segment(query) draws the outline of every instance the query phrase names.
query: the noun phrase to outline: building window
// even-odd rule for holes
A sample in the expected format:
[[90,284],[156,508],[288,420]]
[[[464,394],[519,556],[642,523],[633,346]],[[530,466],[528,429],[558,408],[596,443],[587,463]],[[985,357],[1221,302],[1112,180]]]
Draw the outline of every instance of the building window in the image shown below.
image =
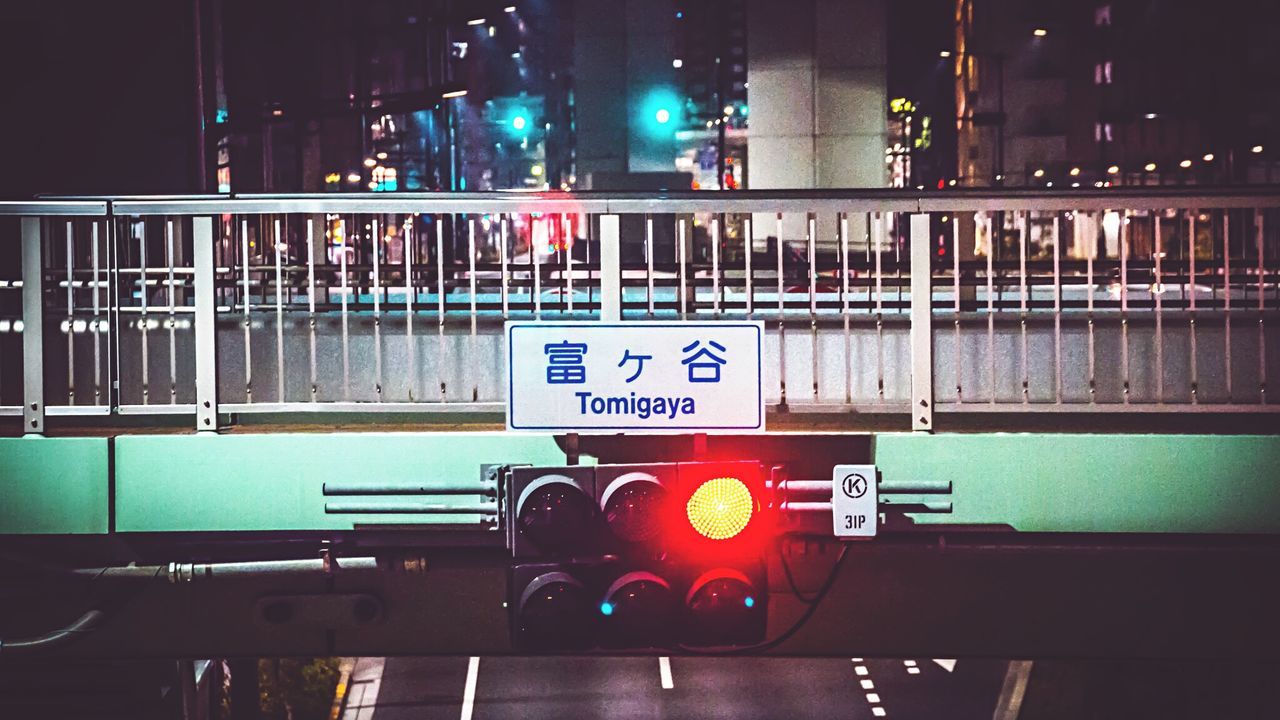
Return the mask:
[[1107,5],[1098,6],[1095,11],[1095,25],[1099,27],[1107,26],[1111,25],[1111,4],[1105,4]]
[[1107,61],[1095,64],[1095,85],[1112,84],[1112,61]]

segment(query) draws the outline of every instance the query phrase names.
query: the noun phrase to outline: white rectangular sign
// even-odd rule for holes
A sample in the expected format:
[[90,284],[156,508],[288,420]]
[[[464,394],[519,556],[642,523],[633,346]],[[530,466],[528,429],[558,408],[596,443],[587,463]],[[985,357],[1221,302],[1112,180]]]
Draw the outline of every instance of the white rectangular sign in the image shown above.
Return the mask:
[[648,431],[749,432],[765,430],[762,366],[763,322],[510,322],[506,324],[508,375],[507,426],[509,430],[546,431],[636,430]]
[[834,526],[834,534],[838,537],[873,537],[877,534],[878,516],[878,494],[876,469],[874,465],[836,465],[833,471],[833,484],[832,503]]

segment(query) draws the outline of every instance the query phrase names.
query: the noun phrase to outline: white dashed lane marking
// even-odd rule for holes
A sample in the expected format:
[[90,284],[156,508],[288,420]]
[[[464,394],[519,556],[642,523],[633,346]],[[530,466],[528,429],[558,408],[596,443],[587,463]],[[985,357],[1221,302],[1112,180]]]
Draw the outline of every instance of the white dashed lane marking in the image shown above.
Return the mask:
[[878,717],[885,717],[887,713],[881,704],[881,699],[878,693],[874,692],[874,682],[869,676],[869,670],[867,666],[861,663],[863,662],[862,658],[853,658],[855,675],[860,678],[859,682],[861,687],[865,692],[865,698],[871,708],[873,716]]
[[478,675],[479,657],[473,655],[469,659],[462,703],[460,720],[472,720],[474,709],[474,705]]
[[670,662],[670,658],[662,655],[659,659],[659,666],[661,685],[662,689],[673,689],[673,680]]

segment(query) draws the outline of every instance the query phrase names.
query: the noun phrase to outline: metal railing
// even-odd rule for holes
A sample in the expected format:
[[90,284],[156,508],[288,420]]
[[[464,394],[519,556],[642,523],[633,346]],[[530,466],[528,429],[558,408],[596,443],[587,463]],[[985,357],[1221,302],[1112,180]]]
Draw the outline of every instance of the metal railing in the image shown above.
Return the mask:
[[760,319],[768,326],[766,394],[772,410],[911,414],[916,429],[932,429],[934,412],[1270,412],[1266,380],[1279,353],[1275,316],[1280,306],[1280,194],[1270,188],[1249,193],[1125,191],[1055,193],[764,192],[643,195],[445,195],[132,198],[0,203],[0,228],[22,239],[0,244],[10,276],[0,278],[0,345],[11,358],[21,337],[21,363],[0,364],[0,413],[22,414],[27,432],[41,432],[49,415],[195,414],[198,428],[213,429],[220,413],[422,413],[501,412],[505,398],[501,323],[514,319]]

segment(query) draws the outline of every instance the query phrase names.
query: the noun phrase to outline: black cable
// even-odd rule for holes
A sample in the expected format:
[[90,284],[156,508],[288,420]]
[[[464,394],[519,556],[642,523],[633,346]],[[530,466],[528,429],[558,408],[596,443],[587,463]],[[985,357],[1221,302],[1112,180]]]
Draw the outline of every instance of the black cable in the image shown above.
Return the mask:
[[813,604],[817,596],[808,597],[803,594],[799,589],[797,584],[794,579],[792,571],[786,559],[786,554],[779,544],[779,558],[789,587],[794,597],[799,601],[807,605]]
[[681,645],[676,647],[691,654],[702,655],[731,656],[766,651],[778,646],[792,637],[809,621],[833,586],[848,552],[849,544],[845,543],[828,576],[803,613],[790,628],[777,637],[751,646],[737,647],[724,650],[708,650]]

